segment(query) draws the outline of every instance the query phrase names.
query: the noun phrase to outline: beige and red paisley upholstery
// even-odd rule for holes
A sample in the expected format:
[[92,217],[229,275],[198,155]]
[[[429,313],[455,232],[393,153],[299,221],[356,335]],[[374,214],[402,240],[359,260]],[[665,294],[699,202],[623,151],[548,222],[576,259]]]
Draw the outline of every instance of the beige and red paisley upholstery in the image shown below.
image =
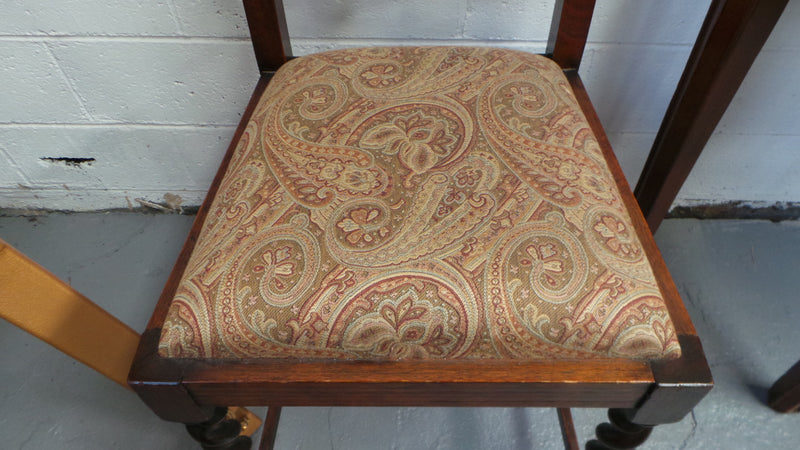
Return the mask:
[[438,359],[538,359],[599,357],[658,358],[679,356],[677,337],[650,267],[598,144],[560,68],[546,57],[508,50],[456,47],[345,49],[298,58],[281,67],[264,93],[235,152],[168,313],[160,341],[160,354],[169,357],[233,358]]

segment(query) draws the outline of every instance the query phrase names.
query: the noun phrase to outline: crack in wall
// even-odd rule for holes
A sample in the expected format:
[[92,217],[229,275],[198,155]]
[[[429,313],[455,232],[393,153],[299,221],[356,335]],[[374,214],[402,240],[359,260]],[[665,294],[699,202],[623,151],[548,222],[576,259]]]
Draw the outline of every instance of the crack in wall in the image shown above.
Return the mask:
[[51,59],[56,66],[64,82],[65,82],[77,103],[81,111],[82,115],[92,121],[94,121],[94,118],[87,107],[86,102],[79,93],[72,79],[67,74],[49,43],[44,42],[42,43]]

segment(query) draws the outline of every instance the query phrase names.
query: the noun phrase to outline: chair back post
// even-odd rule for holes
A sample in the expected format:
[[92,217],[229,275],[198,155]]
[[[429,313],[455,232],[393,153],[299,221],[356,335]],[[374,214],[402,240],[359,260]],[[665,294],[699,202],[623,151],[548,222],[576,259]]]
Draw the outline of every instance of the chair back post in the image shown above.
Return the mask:
[[282,0],[244,0],[243,3],[258,66],[261,73],[275,71],[292,56],[287,24]]
[[596,0],[556,0],[546,53],[564,70],[578,70],[582,57],[587,39]]
[[652,233],[655,233],[662,221],[667,215],[682,186],[732,100],[787,5],[788,0],[714,0],[711,4],[670,104],[666,112],[634,192]]

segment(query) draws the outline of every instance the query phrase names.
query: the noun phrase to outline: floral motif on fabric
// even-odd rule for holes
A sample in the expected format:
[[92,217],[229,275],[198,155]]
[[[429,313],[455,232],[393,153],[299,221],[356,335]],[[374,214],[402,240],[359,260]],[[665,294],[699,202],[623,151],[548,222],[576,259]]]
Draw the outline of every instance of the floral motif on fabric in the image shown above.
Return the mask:
[[676,357],[680,352],[675,332],[649,264],[599,146],[561,70],[547,58],[509,50],[461,47],[384,48],[338,50],[294,59],[279,70],[264,93],[237,146],[168,313],[162,333],[160,351],[166,357],[254,358],[419,359],[518,359],[603,357],[650,358]]

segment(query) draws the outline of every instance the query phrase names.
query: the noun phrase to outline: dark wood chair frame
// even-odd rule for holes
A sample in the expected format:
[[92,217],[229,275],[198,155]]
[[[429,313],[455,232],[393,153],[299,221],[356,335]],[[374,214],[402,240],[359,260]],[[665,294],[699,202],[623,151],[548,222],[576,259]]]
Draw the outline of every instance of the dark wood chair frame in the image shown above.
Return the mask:
[[224,419],[225,405],[269,406],[261,448],[272,448],[281,406],[455,406],[558,407],[567,448],[579,449],[571,424],[570,407],[608,407],[610,422],[597,427],[598,439],[587,444],[587,448],[632,448],[645,441],[653,426],[682,420],[714,385],[699,339],[645,221],[623,175],[578,74],[594,7],[595,0],[557,0],[547,54],[562,67],[602,148],[657,279],[673,321],[683,353],[679,359],[646,361],[609,358],[586,360],[500,361],[412,361],[386,362],[314,360],[276,360],[171,359],[159,357],[157,349],[164,318],[235,147],[273,72],[292,56],[281,0],[244,0],[244,4],[261,77],[184,246],[141,341],[129,377],[129,384],[161,419],[188,424],[189,432],[206,448],[248,448],[250,444],[237,437],[236,422]]
[[789,0],[713,0],[663,121],[636,187],[635,195],[651,229],[655,233],[683,184],[778,20]]
[[[635,190],[635,196],[651,229],[655,233],[704,148],[787,5],[788,0],[713,0],[675,93],[666,113]],[[800,412],[800,360],[777,380],[768,390],[767,405],[777,412]]]

